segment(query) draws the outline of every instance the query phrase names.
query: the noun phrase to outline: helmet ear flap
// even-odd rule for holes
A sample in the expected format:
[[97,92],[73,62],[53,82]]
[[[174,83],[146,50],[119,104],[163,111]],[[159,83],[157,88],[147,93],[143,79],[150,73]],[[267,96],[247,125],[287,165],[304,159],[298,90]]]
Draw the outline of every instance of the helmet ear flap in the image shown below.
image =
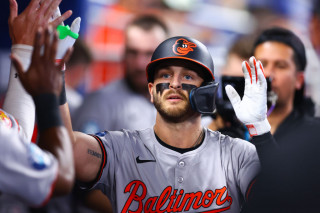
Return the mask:
[[210,115],[214,113],[216,109],[215,100],[219,83],[215,82],[212,82],[208,84],[207,85],[195,88],[191,90],[189,97],[192,109],[202,114],[205,114]]

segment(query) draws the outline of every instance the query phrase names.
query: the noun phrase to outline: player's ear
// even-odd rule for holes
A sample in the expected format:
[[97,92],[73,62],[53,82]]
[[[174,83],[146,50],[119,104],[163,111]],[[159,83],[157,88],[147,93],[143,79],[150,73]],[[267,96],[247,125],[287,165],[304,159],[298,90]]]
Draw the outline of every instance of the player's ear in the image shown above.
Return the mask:
[[295,87],[297,90],[300,90],[302,87],[304,83],[304,72],[297,72],[296,76],[296,80]]
[[152,104],[153,102],[153,94],[154,84],[152,83],[148,83],[148,88],[150,96],[150,100]]

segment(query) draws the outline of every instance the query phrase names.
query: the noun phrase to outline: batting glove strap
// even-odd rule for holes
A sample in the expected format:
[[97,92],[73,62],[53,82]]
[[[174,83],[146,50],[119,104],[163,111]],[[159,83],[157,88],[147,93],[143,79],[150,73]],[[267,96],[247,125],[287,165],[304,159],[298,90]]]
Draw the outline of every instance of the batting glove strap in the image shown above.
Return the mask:
[[267,119],[263,119],[265,120],[253,123],[246,124],[246,126],[248,129],[249,133],[251,137],[254,136],[265,134],[265,133],[270,132],[271,128],[271,127]]

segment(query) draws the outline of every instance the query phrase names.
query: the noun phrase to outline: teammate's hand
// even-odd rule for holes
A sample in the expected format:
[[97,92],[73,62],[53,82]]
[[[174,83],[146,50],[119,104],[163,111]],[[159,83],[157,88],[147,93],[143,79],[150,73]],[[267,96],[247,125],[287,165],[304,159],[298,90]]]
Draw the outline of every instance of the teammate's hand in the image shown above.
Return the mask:
[[8,22],[9,26],[9,33],[13,44],[21,44],[32,45],[33,43],[34,37],[39,27],[46,28],[50,24],[55,29],[58,25],[58,24],[62,22],[71,16],[72,12],[71,10],[67,11],[61,16],[57,17],[53,20],[49,21],[59,4],[60,4],[61,0],[46,0],[40,5],[41,0],[31,0],[29,4],[26,8],[22,13],[18,15],[18,5],[16,0],[9,0],[10,4],[10,14]]
[[246,60],[242,64],[242,69],[244,74],[245,82],[244,96],[243,96],[242,100],[236,91],[231,85],[227,85],[225,89],[229,99],[239,120],[246,125],[248,129],[251,136],[260,135],[270,131],[271,127],[267,119],[267,83],[264,74],[262,65],[260,61],[256,61],[255,57],[252,56],[249,60],[249,64]]
[[[41,28],[38,29],[34,43],[34,48],[32,56],[32,60],[29,68],[27,72],[23,72],[22,66],[18,59],[13,55],[11,57],[14,65],[18,73],[20,80],[26,91],[30,93],[33,97],[45,93],[53,93],[58,96],[60,94],[62,86],[62,74],[61,69],[63,65],[69,58],[71,54],[71,49],[69,49],[60,62],[57,66],[55,62],[55,57],[58,44],[58,36],[56,32],[50,26],[44,30]],[[45,46],[44,47],[43,55],[41,52],[41,46]]]

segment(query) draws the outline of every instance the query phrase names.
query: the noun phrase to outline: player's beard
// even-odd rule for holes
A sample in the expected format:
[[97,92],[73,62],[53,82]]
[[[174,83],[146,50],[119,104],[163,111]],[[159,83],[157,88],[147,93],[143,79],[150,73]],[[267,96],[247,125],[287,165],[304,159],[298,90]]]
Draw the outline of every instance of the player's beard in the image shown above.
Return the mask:
[[[169,122],[178,123],[182,122],[188,119],[192,116],[196,114],[196,113],[191,107],[188,97],[181,91],[170,91],[164,92],[162,95],[160,92],[156,93],[155,89],[154,91],[153,98],[153,102],[155,107],[159,113],[163,118],[164,119]],[[183,103],[180,103],[173,106],[166,106],[165,101],[167,96],[171,95],[173,94],[179,94],[179,96],[183,98],[182,99]]]

